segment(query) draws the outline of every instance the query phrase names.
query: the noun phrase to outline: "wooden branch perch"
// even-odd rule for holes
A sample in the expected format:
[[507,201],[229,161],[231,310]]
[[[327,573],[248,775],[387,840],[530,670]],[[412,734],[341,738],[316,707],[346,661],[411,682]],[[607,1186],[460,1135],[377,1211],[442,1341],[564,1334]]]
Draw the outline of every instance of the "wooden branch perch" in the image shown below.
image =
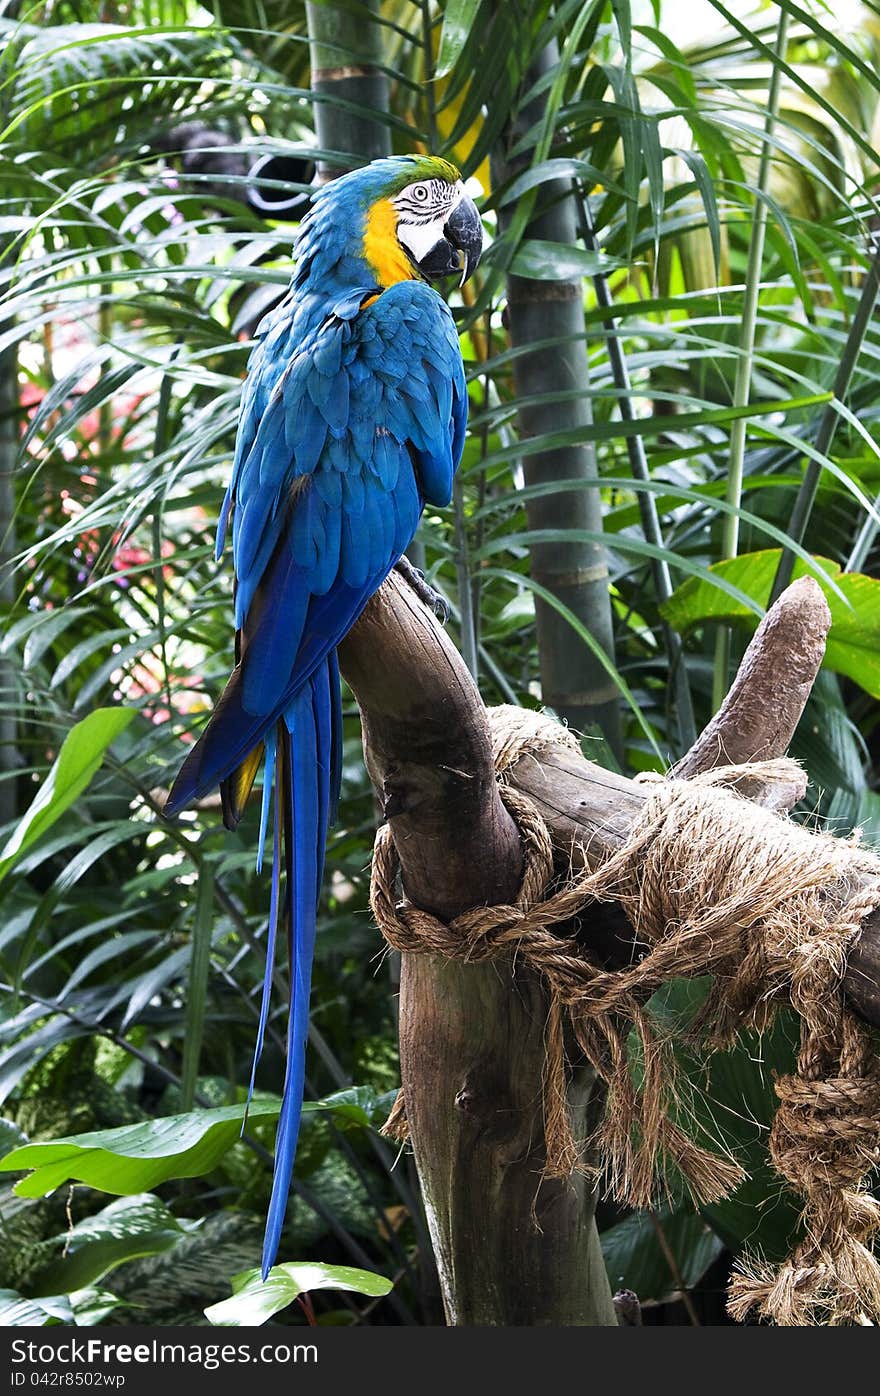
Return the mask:
[[[767,612],[747,649],[733,683],[721,707],[688,752],[673,768],[672,775],[684,779],[720,765],[735,765],[771,759],[785,754],[810,694],[824,656],[827,633],[831,624],[831,614],[821,589],[810,576],[793,583]],[[803,795],[807,780],[794,801]]]
[[[505,973],[495,964],[468,965],[427,955],[402,956],[400,1022],[401,1071],[409,1126],[450,1325],[614,1324],[615,1317],[593,1220],[593,1201],[584,1177],[540,1182],[545,1160],[541,1087],[547,1002],[540,979],[511,963]],[[393,573],[338,651],[342,671],[361,705],[366,761],[374,786],[392,827],[407,897],[446,920],[474,906],[513,900],[523,868],[519,834],[498,795],[486,712],[464,663],[450,639],[399,576]],[[593,1074],[580,1071],[571,1096],[575,1127],[586,1133]],[[534,1219],[534,1223],[510,1227],[510,1218]]]
[[[614,1323],[585,1180],[540,1181],[543,1158],[541,1090],[547,1005],[541,984],[516,965],[450,963],[428,955],[404,955],[401,985],[401,1066],[410,1127],[450,1324]],[[401,579],[392,574],[340,648],[340,665],[362,708],[367,766],[392,830],[408,899],[447,920],[469,908],[511,900],[520,884],[521,860],[518,834],[497,793],[487,718],[479,694],[449,638]],[[818,584],[806,577],[788,588],[756,631],[725,704],[672,774],[681,779],[718,766],[781,757],[793,734],[821,663],[830,616]],[[645,787],[592,764],[576,752],[553,747],[539,757],[529,754],[509,768],[508,780],[537,804],[564,864],[596,866],[622,846],[647,797]],[[858,944],[851,952],[843,987],[853,1007],[869,1022],[880,1025],[880,915],[867,917]],[[788,809],[803,794],[806,782],[787,767],[782,777],[751,782],[742,792],[774,810]],[[621,912],[609,928],[606,908],[584,932],[613,962],[633,955],[633,934]],[[590,1101],[590,1075],[581,1072],[569,1100],[575,1132],[584,1136]],[[511,1229],[510,1219],[531,1217],[539,1224]]]

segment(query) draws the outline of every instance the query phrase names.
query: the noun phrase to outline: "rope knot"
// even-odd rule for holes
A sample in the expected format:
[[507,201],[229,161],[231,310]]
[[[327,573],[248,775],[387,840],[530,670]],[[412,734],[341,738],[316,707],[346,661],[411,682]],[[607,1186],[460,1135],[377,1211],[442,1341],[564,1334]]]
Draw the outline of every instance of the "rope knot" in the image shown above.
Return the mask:
[[864,1174],[880,1162],[880,1080],[831,1077],[820,1080],[806,1080],[788,1075],[775,1082],[775,1090],[780,1102],[770,1136],[770,1151],[777,1171],[807,1197],[821,1196],[830,1181],[837,1188],[856,1188]]

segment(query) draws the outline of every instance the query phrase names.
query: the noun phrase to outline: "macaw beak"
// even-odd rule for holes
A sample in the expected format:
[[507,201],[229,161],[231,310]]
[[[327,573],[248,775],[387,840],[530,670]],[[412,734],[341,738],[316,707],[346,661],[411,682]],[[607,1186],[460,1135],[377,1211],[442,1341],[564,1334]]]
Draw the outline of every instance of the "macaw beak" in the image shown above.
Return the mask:
[[472,199],[464,194],[451,212],[443,228],[443,235],[417,264],[422,274],[431,279],[438,279],[460,272],[460,287],[470,277],[478,265],[482,249],[482,225],[479,213]]

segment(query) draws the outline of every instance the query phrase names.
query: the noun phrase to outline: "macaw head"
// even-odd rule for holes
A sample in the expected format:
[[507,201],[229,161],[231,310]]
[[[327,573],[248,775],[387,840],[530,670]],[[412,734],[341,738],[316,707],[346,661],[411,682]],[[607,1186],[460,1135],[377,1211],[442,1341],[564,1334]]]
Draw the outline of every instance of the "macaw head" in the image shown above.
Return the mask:
[[389,204],[394,211],[394,231],[398,244],[418,273],[430,281],[459,273],[461,286],[476,269],[482,249],[482,223],[474,202],[465,191],[459,171],[447,161],[434,157],[407,157],[405,168],[389,179],[386,194],[369,210],[367,228],[384,217],[383,203]]
[[462,285],[477,267],[482,249],[482,225],[476,205],[466,192],[458,169],[439,157],[415,155],[383,159],[345,175],[322,188],[316,197],[317,213],[329,206],[349,216],[349,228],[360,244],[357,250],[383,288],[405,279],[437,280],[456,274]]

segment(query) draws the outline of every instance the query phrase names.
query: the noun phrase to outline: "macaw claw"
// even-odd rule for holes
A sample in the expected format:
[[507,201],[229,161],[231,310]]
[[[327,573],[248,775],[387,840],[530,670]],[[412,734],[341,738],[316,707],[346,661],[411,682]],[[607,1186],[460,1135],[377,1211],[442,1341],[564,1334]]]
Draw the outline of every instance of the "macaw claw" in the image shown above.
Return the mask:
[[449,602],[425,580],[424,573],[410,562],[404,554],[398,561],[395,568],[423,603],[444,626],[450,620],[451,608]]

